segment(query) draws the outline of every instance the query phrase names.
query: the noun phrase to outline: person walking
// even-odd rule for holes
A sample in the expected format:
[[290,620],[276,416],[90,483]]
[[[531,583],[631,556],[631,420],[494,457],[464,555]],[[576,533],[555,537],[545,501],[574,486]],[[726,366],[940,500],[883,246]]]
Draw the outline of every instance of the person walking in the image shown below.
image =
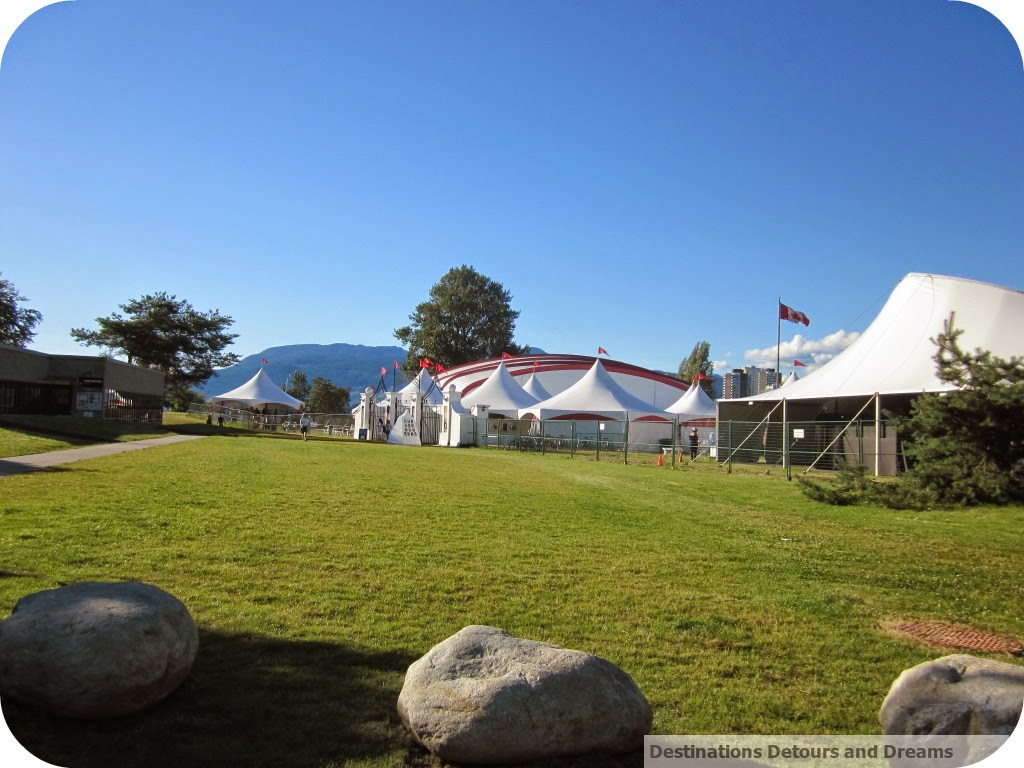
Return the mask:
[[693,427],[689,434],[691,461],[695,461],[698,455],[698,451],[699,437],[697,428]]
[[306,441],[309,428],[311,425],[311,420],[307,414],[303,413],[299,420],[300,431],[303,441]]

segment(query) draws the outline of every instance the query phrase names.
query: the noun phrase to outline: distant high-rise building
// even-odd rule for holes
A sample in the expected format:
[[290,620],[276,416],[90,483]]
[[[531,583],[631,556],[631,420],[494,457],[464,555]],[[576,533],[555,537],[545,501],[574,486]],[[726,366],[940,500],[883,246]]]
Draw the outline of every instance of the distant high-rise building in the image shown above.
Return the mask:
[[765,392],[775,388],[779,382],[777,370],[769,368],[759,368],[752,365],[742,369],[734,369],[729,373],[723,374],[722,398],[733,399],[747,397]]

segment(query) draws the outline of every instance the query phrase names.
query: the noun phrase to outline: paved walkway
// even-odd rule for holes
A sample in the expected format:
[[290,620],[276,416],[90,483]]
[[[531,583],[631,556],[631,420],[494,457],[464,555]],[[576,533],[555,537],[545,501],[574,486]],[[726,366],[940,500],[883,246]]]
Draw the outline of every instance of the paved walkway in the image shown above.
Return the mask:
[[0,459],[0,476],[19,474],[77,461],[111,455],[119,453],[192,440],[201,439],[203,435],[174,435],[166,437],[114,443],[107,443],[30,455],[10,457]]

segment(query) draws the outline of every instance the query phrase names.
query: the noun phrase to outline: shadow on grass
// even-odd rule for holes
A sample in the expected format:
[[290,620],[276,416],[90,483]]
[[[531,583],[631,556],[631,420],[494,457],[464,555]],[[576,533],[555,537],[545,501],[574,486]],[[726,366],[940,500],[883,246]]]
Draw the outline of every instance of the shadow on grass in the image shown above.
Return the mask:
[[148,711],[135,716],[102,720],[74,720],[49,716],[32,707],[11,701],[2,702],[3,714],[11,730],[25,748],[41,759],[68,768],[107,768],[111,766],[340,766],[353,759],[393,756],[397,765],[413,745],[397,716],[396,703],[406,669],[416,658],[401,651],[374,652],[330,643],[285,640],[201,631],[199,652],[190,676],[168,699]]

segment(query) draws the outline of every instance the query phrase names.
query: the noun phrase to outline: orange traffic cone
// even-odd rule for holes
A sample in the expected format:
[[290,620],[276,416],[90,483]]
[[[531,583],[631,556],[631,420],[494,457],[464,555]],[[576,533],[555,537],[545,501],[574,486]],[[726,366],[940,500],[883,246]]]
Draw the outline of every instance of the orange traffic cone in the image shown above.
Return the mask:
[[664,465],[664,460],[663,455],[662,453],[658,453],[656,460],[656,466],[661,467],[665,466]]

